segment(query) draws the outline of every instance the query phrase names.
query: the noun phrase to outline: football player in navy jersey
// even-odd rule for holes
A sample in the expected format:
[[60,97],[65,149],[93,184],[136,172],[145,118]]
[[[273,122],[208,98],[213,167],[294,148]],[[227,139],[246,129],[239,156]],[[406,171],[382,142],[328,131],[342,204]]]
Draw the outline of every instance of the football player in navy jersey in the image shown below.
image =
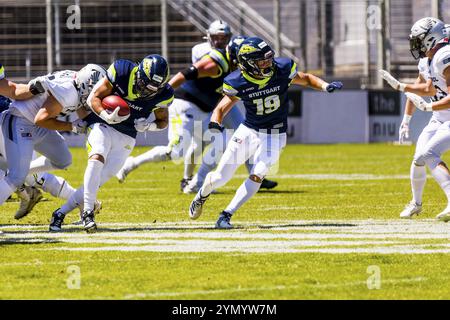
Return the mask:
[[[215,168],[218,160],[212,154],[220,154],[224,147],[217,143],[211,147],[205,157],[208,161],[203,161],[197,174],[192,180],[197,156],[201,155],[205,143],[203,139],[212,111],[223,96],[222,90],[223,80],[235,67],[232,63],[235,59],[234,52],[229,49],[242,41],[243,37],[236,37],[231,41],[231,29],[227,23],[216,19],[208,28],[207,35],[209,46],[199,45],[195,46],[192,51],[193,65],[174,76],[169,82],[173,88],[177,89],[175,93],[175,99],[170,111],[169,136],[169,146],[158,146],[136,157],[129,157],[117,175],[119,182],[123,182],[129,173],[144,164],[150,162],[157,162],[184,158],[185,164],[184,173],[180,188],[185,193],[197,192],[207,174]],[[225,117],[223,123],[226,128],[236,130],[244,118],[239,109],[235,108]],[[276,182],[264,180],[262,187],[270,189],[276,186]],[[251,172],[251,165],[246,163],[248,171]],[[220,138],[221,143],[225,137]]]
[[[98,82],[87,99],[87,103],[94,112],[84,118],[89,127],[87,136],[88,162],[84,177],[84,183],[65,204],[54,212],[50,226],[50,231],[60,231],[65,214],[69,212],[80,203],[84,201],[84,208],[81,218],[86,232],[95,232],[97,227],[94,218],[94,207],[99,187],[116,174],[122,166],[134,147],[137,132],[158,131],[166,128],[168,121],[168,108],[174,98],[173,88],[167,83],[170,74],[168,63],[162,56],[154,54],[146,57],[138,64],[128,60],[117,60],[108,69],[107,76]],[[130,106],[130,114],[123,116],[118,115],[119,107],[109,114],[102,106],[101,100],[105,97],[113,94],[120,95]]]
[[234,213],[257,192],[271,166],[278,162],[280,154],[286,143],[286,137],[288,110],[287,90],[291,84],[306,86],[327,92],[332,92],[343,87],[341,82],[328,83],[313,75],[297,71],[297,65],[293,60],[286,58],[274,58],[274,52],[264,40],[255,37],[245,39],[239,48],[238,57],[239,68],[224,79],[223,87],[225,95],[214,110],[208,127],[212,130],[223,131],[222,122],[223,118],[238,100],[242,100],[246,109],[246,118],[232,137],[215,171],[208,174],[204,183],[190,205],[189,212],[191,219],[196,219],[201,215],[203,205],[213,190],[227,183],[232,177],[237,168],[248,159],[254,164],[250,175],[238,189],[234,197],[228,206],[220,215],[215,228],[227,229],[232,228],[230,220]]

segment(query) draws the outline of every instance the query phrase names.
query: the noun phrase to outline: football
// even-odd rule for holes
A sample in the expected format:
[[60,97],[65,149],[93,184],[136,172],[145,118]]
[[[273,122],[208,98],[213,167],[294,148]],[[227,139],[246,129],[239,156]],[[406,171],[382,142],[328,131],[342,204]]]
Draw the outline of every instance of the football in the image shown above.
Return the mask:
[[119,96],[115,95],[111,95],[102,99],[102,107],[110,113],[114,111],[117,107],[121,107],[118,113],[119,116],[125,116],[129,114],[130,113],[130,109],[126,101]]

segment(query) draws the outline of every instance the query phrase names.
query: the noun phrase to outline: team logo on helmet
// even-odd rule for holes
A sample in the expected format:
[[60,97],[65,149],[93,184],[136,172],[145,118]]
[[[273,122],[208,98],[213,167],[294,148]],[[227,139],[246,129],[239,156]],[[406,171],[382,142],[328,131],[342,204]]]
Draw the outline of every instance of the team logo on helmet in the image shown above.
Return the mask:
[[143,61],[143,68],[144,72],[148,79],[151,79],[151,74],[152,60],[150,59],[145,58]]
[[255,52],[257,51],[257,48],[253,47],[255,46],[247,45],[242,45],[239,51],[239,54],[245,54]]

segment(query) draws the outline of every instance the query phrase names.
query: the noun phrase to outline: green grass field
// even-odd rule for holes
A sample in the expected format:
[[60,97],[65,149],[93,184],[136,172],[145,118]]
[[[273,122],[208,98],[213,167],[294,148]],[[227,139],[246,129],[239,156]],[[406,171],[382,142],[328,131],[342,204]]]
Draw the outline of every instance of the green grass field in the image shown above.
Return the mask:
[[[446,299],[450,298],[450,278],[445,271],[450,262],[450,225],[435,221],[435,217],[446,205],[446,198],[431,177],[427,183],[424,198],[424,212],[419,218],[409,221],[399,220],[399,213],[410,199],[409,169],[414,146],[373,145],[354,145],[288,146],[282,155],[279,172],[270,177],[280,183],[276,189],[259,193],[236,213],[232,221],[237,228],[229,231],[213,229],[219,212],[225,207],[246,175],[244,168],[239,169],[236,177],[209,200],[200,219],[192,222],[188,217],[188,206],[194,195],[183,195],[179,190],[182,167],[171,163],[149,164],[131,174],[124,185],[112,180],[102,187],[98,197],[103,201],[103,210],[97,217],[99,231],[89,236],[78,225],[65,225],[65,233],[49,234],[47,230],[51,213],[63,203],[47,194],[48,201],[39,203],[31,214],[19,222],[12,219],[18,203],[8,203],[1,206],[0,226],[0,299]],[[76,187],[82,182],[86,157],[84,149],[73,149],[74,163],[68,170],[56,172]],[[67,223],[77,220],[79,214],[75,211],[65,219]],[[132,154],[142,153],[145,148],[136,148]]]

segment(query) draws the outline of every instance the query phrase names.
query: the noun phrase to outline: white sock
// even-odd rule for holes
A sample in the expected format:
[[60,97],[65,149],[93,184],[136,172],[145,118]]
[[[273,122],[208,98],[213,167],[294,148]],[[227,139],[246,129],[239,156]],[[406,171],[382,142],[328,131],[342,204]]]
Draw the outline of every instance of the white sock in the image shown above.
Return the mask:
[[53,165],[49,159],[43,156],[41,156],[34,160],[30,163],[30,169],[29,174],[33,174],[37,173],[50,171],[53,170],[57,170],[58,168]]
[[53,175],[49,173],[45,173],[43,177],[43,182],[42,189],[46,192],[50,193],[52,196],[64,199],[68,200],[75,191],[75,190],[66,180],[61,177]]
[[0,180],[0,205],[4,203],[15,190],[14,188],[10,186],[10,184],[5,180],[7,179],[4,179]]
[[134,158],[133,163],[129,163],[132,165],[136,167],[138,167],[145,163],[152,162],[160,162],[169,160],[169,157],[167,153],[167,146],[156,146],[150,150]]
[[196,185],[201,186],[205,180],[206,177],[208,173],[215,169],[215,164],[211,165],[212,164],[208,164],[203,161],[197,172],[197,173],[193,179],[194,180],[195,178],[195,181]]
[[450,205],[450,176],[447,171],[447,170],[438,165],[435,169],[431,170],[431,173],[440,186],[442,190],[443,190],[447,197],[448,202]]
[[236,192],[235,196],[234,197],[228,206],[225,210],[227,212],[231,214],[232,214],[236,211],[255,194],[257,193],[261,185],[261,183],[254,182],[254,181],[249,178],[247,178],[241,185]]
[[410,174],[411,185],[413,198],[413,201],[418,204],[422,204],[422,200],[423,192],[426,181],[426,167],[424,166],[418,166],[414,164],[414,161],[411,165]]
[[102,171],[104,165],[101,161],[90,159],[87,166],[84,177],[84,211],[90,211],[94,209],[95,203],[97,196],[98,189],[100,188],[100,183],[101,179]]
[[61,207],[60,211],[66,214],[70,212],[78,207],[83,204],[83,201],[84,187],[82,186],[76,190],[69,198],[65,204]]

